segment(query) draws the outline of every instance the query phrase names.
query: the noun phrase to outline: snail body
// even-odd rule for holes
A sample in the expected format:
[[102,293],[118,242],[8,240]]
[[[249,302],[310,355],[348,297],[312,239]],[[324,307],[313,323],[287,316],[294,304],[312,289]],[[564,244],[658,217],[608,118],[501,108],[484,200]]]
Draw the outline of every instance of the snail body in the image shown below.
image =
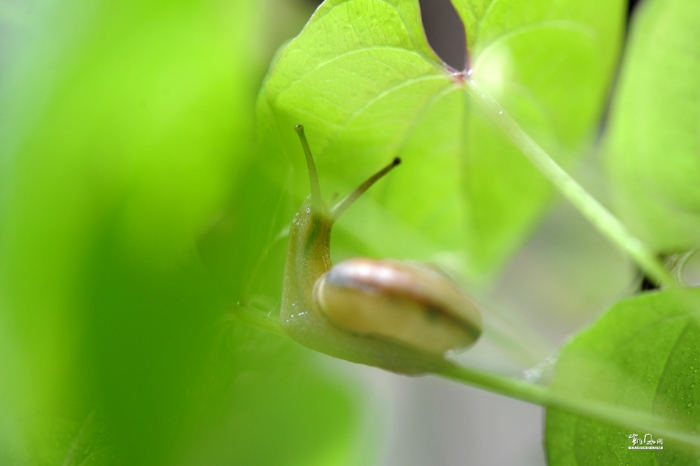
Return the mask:
[[345,198],[329,209],[322,201],[314,162],[301,125],[296,128],[302,142],[309,171],[311,191],[294,218],[290,227],[279,322],[287,334],[300,343],[315,350],[350,361],[380,367],[402,373],[417,373],[434,370],[446,363],[442,355],[448,350],[466,347],[475,342],[481,332],[481,318],[478,310],[456,283],[434,266],[407,261],[354,258],[332,266],[330,259],[330,234],[334,222],[359,196],[400,162],[398,158],[371,177]]

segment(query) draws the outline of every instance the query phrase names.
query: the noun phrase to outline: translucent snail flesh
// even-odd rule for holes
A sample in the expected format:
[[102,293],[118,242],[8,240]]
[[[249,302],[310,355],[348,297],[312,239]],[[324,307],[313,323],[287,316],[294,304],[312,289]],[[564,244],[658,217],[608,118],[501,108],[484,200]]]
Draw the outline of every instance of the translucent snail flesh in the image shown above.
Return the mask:
[[311,192],[297,213],[290,227],[280,318],[282,327],[291,337],[308,347],[339,358],[405,373],[418,373],[433,370],[445,363],[443,355],[446,351],[470,346],[480,336],[482,324],[479,311],[457,284],[436,267],[416,262],[359,258],[347,260],[331,268],[330,255],[330,236],[332,225],[345,210],[375,182],[401,162],[397,159],[364,182],[348,196],[330,208],[323,203],[314,162],[302,125],[296,126],[304,151],[310,176]]

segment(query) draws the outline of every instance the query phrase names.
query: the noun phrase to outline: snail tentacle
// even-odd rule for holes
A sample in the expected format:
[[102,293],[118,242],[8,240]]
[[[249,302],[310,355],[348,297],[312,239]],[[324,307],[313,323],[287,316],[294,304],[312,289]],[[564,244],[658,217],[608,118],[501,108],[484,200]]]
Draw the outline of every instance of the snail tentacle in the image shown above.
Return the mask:
[[330,210],[331,217],[336,220],[365,192],[377,181],[385,175],[392,169],[401,163],[401,159],[397,157],[393,159],[393,161],[378,172],[369,178],[333,207]]

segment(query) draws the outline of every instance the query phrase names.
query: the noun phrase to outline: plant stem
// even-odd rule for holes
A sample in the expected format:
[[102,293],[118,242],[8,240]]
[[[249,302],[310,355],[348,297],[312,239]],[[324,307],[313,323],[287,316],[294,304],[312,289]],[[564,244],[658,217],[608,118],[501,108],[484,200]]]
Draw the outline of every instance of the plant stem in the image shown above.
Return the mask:
[[[554,408],[612,424],[633,428],[647,432],[651,431],[666,438],[676,440],[685,444],[700,448],[700,437],[680,431],[663,418],[608,404],[562,396],[543,386],[481,371],[458,366],[449,362],[440,370],[432,374],[463,384],[472,386],[505,396],[549,408]],[[255,309],[239,305],[232,313],[233,318],[249,325],[283,336],[288,337],[279,324],[278,319]]]
[[435,374],[447,379],[479,388],[495,393],[546,407],[558,409],[611,424],[640,430],[648,432],[689,445],[700,448],[700,437],[678,430],[678,426],[661,417],[647,413],[642,413],[626,408],[605,403],[564,396],[555,392],[548,388],[534,384],[457,366],[452,364]]
[[477,80],[472,78],[467,81],[480,105],[492,119],[530,160],[555,186],[598,230],[618,247],[629,255],[647,275],[666,287],[675,288],[678,284],[652,251],[630,232],[624,224],[592,196],[552,159],[518,124]]

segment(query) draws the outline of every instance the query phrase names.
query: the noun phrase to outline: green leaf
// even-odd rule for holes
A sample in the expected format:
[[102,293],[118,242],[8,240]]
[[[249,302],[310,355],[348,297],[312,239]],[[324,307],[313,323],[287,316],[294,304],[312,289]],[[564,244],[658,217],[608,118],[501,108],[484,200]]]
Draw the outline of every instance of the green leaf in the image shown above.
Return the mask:
[[117,458],[128,464],[157,464],[168,452],[167,442],[177,428],[172,419],[184,403],[184,392],[195,375],[206,345],[206,332],[222,306],[193,253],[194,238],[225,200],[231,175],[247,157],[251,92],[255,85],[247,66],[248,53],[244,47],[255,10],[240,4],[225,8],[193,2],[150,2],[128,5],[118,1],[89,2],[68,0],[39,7],[23,29],[17,30],[16,58],[2,76],[2,185],[0,291],[2,299],[3,354],[11,356],[0,361],[0,409],[16,444],[44,427],[35,418],[63,415],[82,421],[84,411],[101,404],[118,448]]
[[[618,303],[590,328],[576,336],[562,349],[556,364],[556,373],[550,389],[555,393],[560,393],[575,401],[598,403],[627,408],[636,412],[653,414],[666,421],[666,426],[681,432],[696,435],[700,426],[700,316],[697,310],[700,290],[648,293]],[[552,466],[563,465],[617,465],[694,464],[700,456],[656,432],[638,431],[623,425],[631,420],[622,418],[618,427],[555,409],[548,409],[546,419],[546,445],[549,462]],[[633,444],[629,436],[636,433],[641,440],[647,434],[663,439],[663,450],[640,451],[627,449]]]
[[635,16],[631,36],[611,113],[610,126],[606,135],[605,150],[607,168],[615,190],[617,212],[639,237],[661,252],[671,252],[690,249],[699,245],[700,217],[700,131],[700,43],[697,39],[697,32],[700,27],[700,8],[695,0],[650,0],[643,3]]
[[[191,396],[211,381],[202,379],[202,367],[224,314],[245,292],[243,281],[248,264],[234,260],[204,268],[197,239],[205,235],[201,248],[214,257],[245,259],[250,249],[258,259],[264,243],[246,242],[247,237],[264,239],[273,217],[247,197],[278,200],[250,175],[260,174],[251,137],[259,62],[252,56],[259,5],[255,2],[148,1],[144,2],[61,0],[36,4],[20,26],[7,32],[12,47],[3,47],[3,66],[0,72],[0,400],[0,463],[21,465],[114,464],[144,465],[183,464],[193,455],[192,464],[215,464],[197,461],[192,444],[194,437],[218,446],[207,454],[225,456],[240,435],[244,440],[236,449],[254,464],[288,464],[286,455],[303,465],[308,458],[327,465],[355,457],[358,400],[297,347],[258,333],[234,332],[232,345],[242,348],[217,367],[231,374],[228,397],[200,400]],[[87,412],[96,409],[109,441],[109,456],[94,460],[79,432]],[[232,428],[221,432],[211,418],[194,416],[195,404],[215,412],[225,401],[243,413],[228,419]],[[281,266],[259,268],[282,286]],[[256,422],[279,426],[266,433]],[[270,438],[269,433],[286,435],[288,442]]]
[[[425,259],[447,253],[461,260],[462,272],[477,275],[492,273],[523,241],[546,206],[551,192],[549,183],[480,109],[479,99],[470,92],[467,78],[444,65],[425,42],[417,1],[328,0],[319,8],[301,34],[286,47],[273,69],[261,94],[259,122],[272,118],[261,138],[265,154],[281,165],[294,167],[293,191],[298,202],[308,191],[303,159],[292,128],[296,123],[304,123],[318,166],[325,196],[338,189],[342,194],[396,155],[406,162],[371,192],[377,202],[363,201],[367,207],[353,209],[339,225],[353,225],[354,239],[374,254]],[[466,25],[472,70],[471,77],[493,94],[529,133],[561,162],[568,165],[592,131],[602,108],[618,48],[624,2],[528,1],[454,2]]]

